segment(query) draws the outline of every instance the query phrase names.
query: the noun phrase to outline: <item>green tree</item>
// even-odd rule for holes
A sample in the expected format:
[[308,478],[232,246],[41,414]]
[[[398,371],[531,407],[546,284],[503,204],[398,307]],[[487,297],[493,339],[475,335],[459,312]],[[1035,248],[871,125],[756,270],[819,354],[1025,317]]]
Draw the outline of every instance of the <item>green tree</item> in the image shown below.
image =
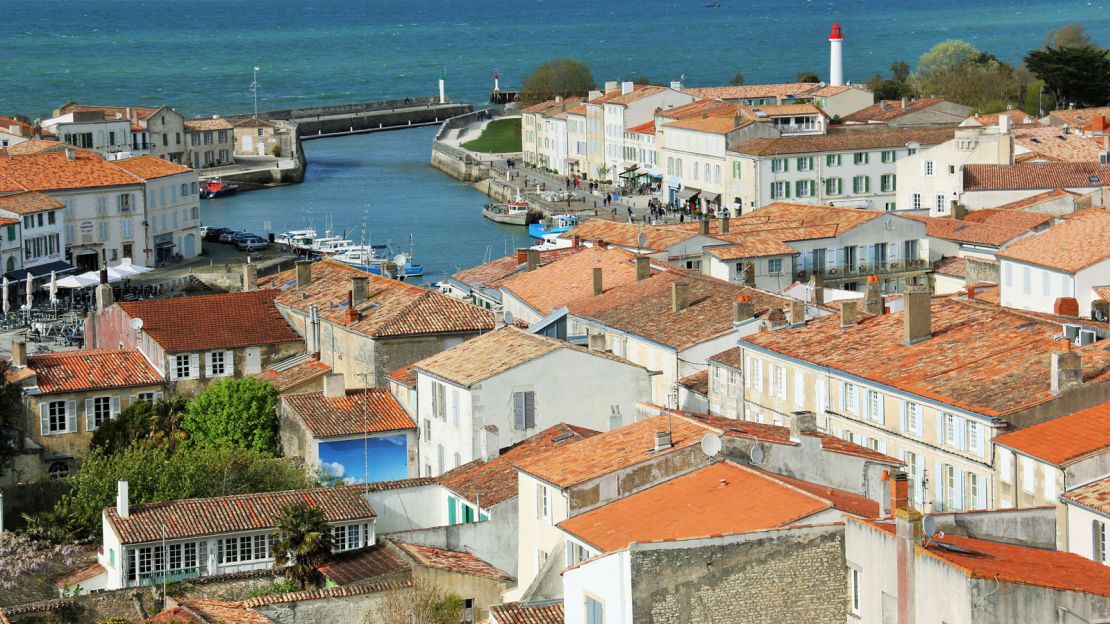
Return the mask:
[[182,420],[189,403],[182,397],[172,397],[152,403],[145,401],[134,402],[122,411],[117,417],[102,424],[94,433],[90,443],[90,448],[99,449],[110,455],[120,452],[140,441],[150,439],[163,443],[175,445],[183,439],[184,433],[181,429]]
[[278,453],[278,443],[277,390],[271,384],[249,377],[237,379],[224,379],[211,384],[192,401],[181,427],[189,434],[189,444],[221,446],[233,445],[273,455]]
[[22,391],[19,385],[8,380],[9,362],[0,362],[0,476],[4,475],[11,466],[18,451],[22,437],[18,432],[22,411]]
[[797,71],[797,77],[796,82],[801,83],[817,83],[821,81],[817,73],[813,71]]
[[972,45],[964,41],[956,39],[949,39],[936,44],[919,58],[916,72],[921,76],[953,70],[969,61],[973,60],[981,54],[979,50]]
[[729,79],[729,84],[735,86],[740,86],[744,84],[745,78],[741,72],[737,72]]
[[898,60],[900,61],[894,61],[891,66],[892,80],[896,82],[905,83],[908,81],[911,71],[909,64],[904,61]]
[[1020,101],[1022,93],[1022,83],[1011,66],[1001,62],[992,54],[980,51],[967,42],[953,39],[941,42],[920,57],[916,74],[911,79],[912,91],[923,97],[938,97],[970,106],[979,110],[995,106],[1002,101],[1002,108]]
[[544,62],[523,80],[521,88],[520,99],[522,103],[528,105],[553,99],[557,96],[567,97],[572,96],[584,96],[594,87],[595,83],[588,66],[581,62],[573,59],[555,59]]
[[437,588],[422,583],[405,592],[391,592],[386,594],[377,612],[372,616],[368,613],[364,623],[380,624],[457,624],[462,617],[465,606],[464,600],[456,594],[444,592]]
[[1078,47],[1057,47],[1030,51],[1024,58],[1025,64],[1036,77],[1044,81],[1046,93],[1051,95],[1057,109],[1074,104],[1078,107],[1103,106],[1110,100],[1110,61],[1105,50],[1089,45]]
[[1075,23],[1071,23],[1051,31],[1046,35],[1043,48],[1082,47],[1094,45],[1087,33],[1084,26]]
[[302,502],[297,502],[283,508],[275,527],[273,547],[274,568],[284,568],[284,574],[288,580],[298,583],[302,591],[310,584],[319,586],[324,578],[318,569],[330,559],[334,544],[330,530],[324,519],[322,510]]

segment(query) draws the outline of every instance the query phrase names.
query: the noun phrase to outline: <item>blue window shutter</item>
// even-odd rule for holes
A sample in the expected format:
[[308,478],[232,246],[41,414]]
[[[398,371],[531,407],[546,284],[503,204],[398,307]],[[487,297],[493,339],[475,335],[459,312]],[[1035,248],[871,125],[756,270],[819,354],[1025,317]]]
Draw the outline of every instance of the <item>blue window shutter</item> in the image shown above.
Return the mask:
[[452,496],[448,496],[448,524],[453,525],[457,523],[457,499]]

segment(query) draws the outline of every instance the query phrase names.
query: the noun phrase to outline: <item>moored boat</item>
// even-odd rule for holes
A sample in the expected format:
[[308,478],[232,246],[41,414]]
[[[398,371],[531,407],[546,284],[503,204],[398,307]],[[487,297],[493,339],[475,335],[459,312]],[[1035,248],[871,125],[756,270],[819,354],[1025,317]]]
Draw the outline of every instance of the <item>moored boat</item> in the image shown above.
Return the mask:
[[220,178],[213,178],[201,183],[200,197],[206,199],[218,198],[232,195],[236,193],[239,185],[232,182],[226,182]]
[[483,216],[496,222],[514,225],[519,225],[523,226],[527,224],[529,213],[529,203],[521,201],[515,201],[511,202],[486,204],[483,208]]
[[545,217],[542,222],[535,223],[528,225],[528,229],[529,235],[533,238],[543,240],[546,234],[558,234],[566,232],[579,225],[579,219],[576,215],[568,214],[559,214]]

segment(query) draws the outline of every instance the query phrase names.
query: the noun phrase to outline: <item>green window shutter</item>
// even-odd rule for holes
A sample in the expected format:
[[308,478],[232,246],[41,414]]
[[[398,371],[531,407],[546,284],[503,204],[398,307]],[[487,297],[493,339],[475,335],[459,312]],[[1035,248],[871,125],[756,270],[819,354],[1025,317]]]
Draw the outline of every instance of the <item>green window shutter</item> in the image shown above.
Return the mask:
[[890,190],[895,192],[897,187],[896,174],[891,174],[891,181]]
[[785,199],[791,197],[790,190],[790,183],[786,181],[783,185],[784,195]]
[[783,159],[782,164],[783,162],[783,172],[788,172],[789,170],[789,159]]
[[802,186],[804,182],[800,180],[795,182],[795,196],[800,197],[803,195]]
[[448,496],[447,503],[448,501],[448,524],[453,525],[457,523],[457,499],[452,496]]
[[864,183],[864,192],[870,192],[870,177],[866,175],[863,179]]
[[14,241],[16,238],[16,232],[15,225],[9,225],[7,228],[7,236],[9,241]]

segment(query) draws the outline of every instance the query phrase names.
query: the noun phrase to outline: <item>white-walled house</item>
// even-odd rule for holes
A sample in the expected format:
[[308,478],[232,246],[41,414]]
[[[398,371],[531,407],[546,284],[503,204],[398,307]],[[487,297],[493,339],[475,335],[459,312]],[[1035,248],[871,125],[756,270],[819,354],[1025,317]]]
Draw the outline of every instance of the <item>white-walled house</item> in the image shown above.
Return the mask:
[[622,358],[602,352],[596,352],[560,340],[534,334],[512,327],[507,327],[470,340],[413,365],[417,376],[418,418],[423,476],[436,476],[483,456],[483,445],[491,426],[496,428],[498,446],[512,445],[556,424],[563,423],[603,431],[632,419],[636,402],[650,398],[649,371]]
[[[1000,119],[1001,126],[983,126],[972,119],[967,120],[944,141],[930,146],[921,144],[915,153],[897,163],[896,172],[899,182],[897,193],[899,210],[928,210],[930,216],[949,216],[952,202],[966,203],[967,199],[962,197],[964,189],[965,167],[972,165],[1011,165],[1014,161],[1013,137],[1008,126],[1009,118],[1002,115]],[[993,204],[985,204],[980,207],[988,207]]]
[[0,149],[4,149],[26,141],[34,137],[34,128],[29,124],[12,118],[0,116]]
[[639,163],[635,161],[628,161],[624,158],[625,134],[628,129],[654,119],[657,110],[681,106],[693,102],[695,97],[669,87],[636,85],[630,82],[622,82],[617,89],[607,92],[600,102],[587,101],[587,108],[601,107],[603,109],[604,149],[603,153],[605,166],[610,170],[609,179],[616,181],[620,173]]
[[150,156],[115,161],[118,165],[135,176],[145,180],[145,219],[132,221],[130,225],[125,221],[121,223],[122,232],[132,235],[137,244],[141,244],[143,249],[132,249],[132,253],[142,253],[146,262],[152,266],[160,265],[168,262],[178,255],[185,259],[191,259],[200,254],[202,245],[200,225],[198,176],[194,170]]
[[20,192],[9,195],[0,195],[0,218],[17,221],[5,225],[1,231],[3,240],[0,244],[0,261],[3,273],[12,283],[25,280],[26,272],[30,272],[35,280],[48,277],[51,271],[62,272],[72,267],[65,260],[65,231],[63,213],[65,204],[59,200],[38,192]]
[[[1100,298],[1094,289],[1110,285],[1110,213],[1102,209],[1089,209],[1076,213],[1073,217],[1042,231],[1010,243],[997,254],[1001,272],[1001,305],[1040,312],[1092,317],[1092,301]],[[1069,310],[1070,303],[1062,303],[1060,299],[1076,301],[1077,310]]]
[[93,150],[109,160],[114,160],[142,155],[149,153],[149,143],[146,137],[146,131],[136,125],[127,116],[98,111],[72,111],[41,122],[42,128],[65,143],[77,148]]
[[1067,543],[1058,547],[1110,567],[1110,501],[1110,478],[1103,479],[1077,488],[1062,495],[1061,500],[1065,510]]

